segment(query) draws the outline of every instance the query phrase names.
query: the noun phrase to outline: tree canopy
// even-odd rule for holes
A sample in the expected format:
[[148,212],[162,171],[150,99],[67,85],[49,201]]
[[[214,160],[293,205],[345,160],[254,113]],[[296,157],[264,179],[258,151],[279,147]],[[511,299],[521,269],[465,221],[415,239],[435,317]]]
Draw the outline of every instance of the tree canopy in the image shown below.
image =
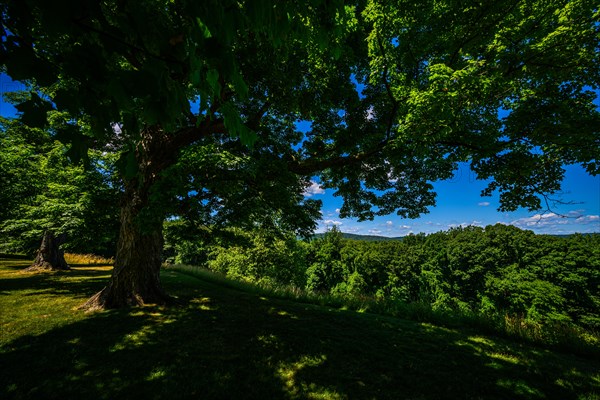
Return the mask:
[[[109,307],[165,299],[158,281],[163,220],[183,199],[187,209],[212,218],[217,213],[227,221],[254,220],[266,204],[273,225],[307,230],[315,216],[315,204],[302,200],[302,189],[313,175],[345,199],[340,215],[367,219],[394,212],[403,217],[416,217],[436,203],[432,182],[451,177],[459,162],[468,161],[479,178],[489,180],[486,196],[498,191],[502,210],[541,207],[540,197],[559,191],[564,164],[582,163],[592,175],[598,173],[600,114],[594,102],[600,83],[598,8],[594,1],[492,0],[466,5],[458,1],[283,1],[64,1],[52,2],[34,1],[2,2],[2,37],[0,59],[4,69],[13,79],[30,83],[31,97],[17,106],[24,124],[50,127],[55,137],[69,144],[72,159],[85,159],[89,147],[117,153],[125,188],[115,270],[111,283],[93,303]],[[204,163],[188,173],[176,165],[183,159]],[[295,123],[304,120],[312,122],[309,132],[299,132]],[[47,118],[57,112],[65,116],[60,124],[50,125]],[[249,204],[244,213],[227,213],[241,203]],[[178,192],[160,189],[177,184]]]

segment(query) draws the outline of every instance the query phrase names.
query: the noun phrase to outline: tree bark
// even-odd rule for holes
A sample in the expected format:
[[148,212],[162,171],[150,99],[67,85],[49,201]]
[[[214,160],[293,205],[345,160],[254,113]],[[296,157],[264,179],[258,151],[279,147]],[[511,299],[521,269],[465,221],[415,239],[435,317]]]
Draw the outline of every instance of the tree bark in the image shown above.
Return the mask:
[[159,207],[152,207],[151,188],[160,178],[160,173],[175,161],[175,155],[171,149],[167,135],[159,128],[145,130],[136,153],[138,172],[137,177],[125,181],[125,191],[121,206],[120,224],[121,224],[114,267],[110,281],[106,287],[83,304],[80,308],[89,311],[108,308],[117,308],[150,304],[165,304],[169,298],[163,289],[159,278],[162,259],[163,238],[162,229],[164,214]]
[[32,265],[25,270],[28,271],[46,271],[69,270],[70,268],[64,257],[64,252],[58,247],[66,241],[66,234],[61,234],[56,237],[53,232],[48,230],[44,232],[40,248],[38,249],[36,257]]
[[148,304],[164,304],[168,298],[161,285],[159,276],[161,265],[163,241],[162,230],[162,220],[158,223],[151,221],[142,221],[139,217],[139,205],[143,200],[135,190],[128,187],[125,194],[125,201],[121,211],[121,225],[114,267],[110,281],[106,287],[87,301],[81,308],[87,310],[133,306]]

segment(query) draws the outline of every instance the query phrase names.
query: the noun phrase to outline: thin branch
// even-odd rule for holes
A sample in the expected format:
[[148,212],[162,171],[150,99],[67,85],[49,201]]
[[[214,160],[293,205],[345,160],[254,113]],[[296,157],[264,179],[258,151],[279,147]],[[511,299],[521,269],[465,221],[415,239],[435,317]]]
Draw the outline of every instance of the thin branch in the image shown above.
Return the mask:
[[293,172],[299,175],[310,175],[316,172],[331,168],[337,168],[356,164],[368,159],[373,156],[381,152],[385,147],[388,141],[386,140],[380,143],[374,148],[368,151],[363,152],[346,156],[338,156],[333,158],[323,159],[308,159],[301,161],[292,161],[288,163],[288,169]]
[[254,131],[258,130],[261,121],[265,114],[268,110],[272,103],[268,100],[263,103],[263,104],[256,113],[255,115],[250,118],[246,124],[247,127]]

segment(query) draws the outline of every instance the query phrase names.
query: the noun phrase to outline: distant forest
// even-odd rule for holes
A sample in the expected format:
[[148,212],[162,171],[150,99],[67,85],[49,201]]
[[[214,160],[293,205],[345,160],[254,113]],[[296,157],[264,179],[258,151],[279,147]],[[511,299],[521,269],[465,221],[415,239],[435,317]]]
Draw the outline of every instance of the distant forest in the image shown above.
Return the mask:
[[[364,235],[340,232],[342,238],[351,240],[368,241],[366,242],[377,241],[401,240],[404,237],[390,237],[374,235]],[[312,238],[319,239],[323,238],[328,234],[327,233],[315,233]]]
[[[391,237],[375,235],[365,235],[357,234],[342,232],[340,231],[342,238],[352,240],[365,241],[369,242],[376,241],[402,240],[405,236],[401,236]],[[318,239],[324,238],[327,234],[327,232],[323,233],[317,233],[313,235],[313,238]],[[572,236],[576,234],[562,234],[558,235],[547,235],[549,236],[567,238]],[[576,235],[596,235],[600,234],[600,233],[579,233]]]

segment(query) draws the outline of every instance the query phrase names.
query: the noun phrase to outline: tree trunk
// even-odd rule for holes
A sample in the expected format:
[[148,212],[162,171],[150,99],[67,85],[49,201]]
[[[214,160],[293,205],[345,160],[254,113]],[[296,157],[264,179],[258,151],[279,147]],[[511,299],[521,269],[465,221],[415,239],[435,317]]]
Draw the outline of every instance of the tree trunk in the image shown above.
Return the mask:
[[165,304],[168,298],[160,283],[160,273],[163,243],[162,226],[164,214],[159,207],[153,207],[150,194],[152,186],[160,179],[160,173],[174,161],[173,154],[169,152],[167,136],[159,129],[147,129],[142,134],[142,139],[136,152],[136,158],[138,166],[138,173],[136,177],[125,181],[125,191],[121,207],[120,224],[121,224],[114,267],[110,281],[106,287],[79,308],[89,311],[108,308],[116,308],[149,304]]
[[58,247],[66,241],[66,234],[61,234],[56,237],[52,231],[45,231],[42,240],[40,247],[37,252],[36,258],[31,266],[26,269],[28,271],[45,271],[68,270],[70,269],[64,257],[64,252]]
[[88,310],[108,308],[116,308],[149,304],[164,304],[168,298],[162,287],[159,278],[161,263],[163,242],[162,229],[162,221],[143,221],[139,218],[139,211],[137,206],[142,200],[132,188],[128,187],[125,194],[126,199],[121,211],[121,225],[114,267],[110,281],[105,288],[87,301],[81,308]]

